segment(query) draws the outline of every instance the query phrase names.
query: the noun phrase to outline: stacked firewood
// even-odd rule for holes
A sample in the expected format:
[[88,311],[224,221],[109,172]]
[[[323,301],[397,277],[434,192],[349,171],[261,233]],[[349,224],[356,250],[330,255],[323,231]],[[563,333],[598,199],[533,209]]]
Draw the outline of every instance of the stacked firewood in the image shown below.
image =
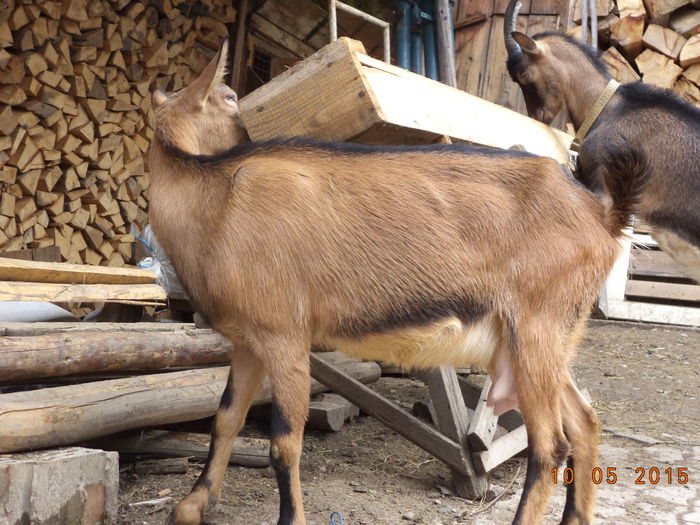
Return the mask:
[[[604,50],[603,58],[614,78],[621,82],[641,81],[672,90],[696,105],[700,105],[700,0],[609,0],[597,0],[597,6],[599,42]],[[581,24],[580,7],[576,8],[574,22]],[[581,36],[581,26],[572,31],[577,36]]]
[[139,231],[147,221],[148,171],[143,159],[153,133],[149,92],[156,87],[175,91],[190,81],[212,57],[236,14],[229,0],[200,0],[192,3],[181,0],[18,0],[0,3],[0,251],[59,246],[63,259],[70,262],[119,266],[131,260],[134,238],[130,233],[132,224]]

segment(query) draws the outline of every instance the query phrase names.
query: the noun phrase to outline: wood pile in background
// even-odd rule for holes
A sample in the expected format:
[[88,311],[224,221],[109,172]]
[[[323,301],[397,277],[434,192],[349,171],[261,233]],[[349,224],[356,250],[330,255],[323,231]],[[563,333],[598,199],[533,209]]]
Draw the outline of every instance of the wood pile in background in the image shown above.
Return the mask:
[[[672,90],[696,106],[700,106],[700,2],[687,0],[599,0],[598,5],[598,31],[604,60],[614,78],[623,83],[641,80],[646,83]],[[571,30],[575,36],[580,36],[580,26]]]
[[181,0],[77,0],[51,1],[16,0],[0,4],[0,238],[0,251],[57,246],[64,261],[99,265],[122,266],[131,260],[134,238],[129,231],[132,224],[140,231],[147,221],[148,171],[143,159],[153,133],[149,92],[156,87],[177,91],[201,71],[218,47],[221,37],[228,35],[227,24],[235,20],[236,11],[228,0],[200,0],[192,3]]

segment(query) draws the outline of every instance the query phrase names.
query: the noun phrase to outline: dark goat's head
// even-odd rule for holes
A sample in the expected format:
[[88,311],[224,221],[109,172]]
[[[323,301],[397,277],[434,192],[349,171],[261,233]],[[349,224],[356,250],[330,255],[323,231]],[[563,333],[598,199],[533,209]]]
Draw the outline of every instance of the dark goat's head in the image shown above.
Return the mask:
[[521,5],[519,0],[511,0],[505,13],[504,30],[505,43],[508,53],[507,65],[511,78],[521,87],[529,116],[544,123],[549,124],[564,106],[564,99],[562,81],[557,62],[554,58],[548,42],[531,38],[520,32],[515,31],[517,16]]

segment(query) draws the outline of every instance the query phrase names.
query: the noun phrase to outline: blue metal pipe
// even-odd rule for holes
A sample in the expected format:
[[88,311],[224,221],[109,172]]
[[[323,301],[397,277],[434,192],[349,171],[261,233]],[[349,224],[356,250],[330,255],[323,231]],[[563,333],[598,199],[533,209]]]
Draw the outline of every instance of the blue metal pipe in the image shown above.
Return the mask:
[[421,24],[422,20],[421,15],[422,12],[417,3],[413,3],[411,10],[411,65],[410,70],[416,73],[424,75],[423,45],[421,31]]
[[425,69],[425,76],[434,80],[438,80],[439,76],[437,56],[436,38],[434,18],[434,0],[420,0],[420,7],[423,12],[421,19],[422,23],[422,33],[424,49]]
[[410,18],[411,12],[411,3],[407,1],[401,0],[396,3],[397,14],[396,35],[396,57],[397,65],[405,69],[409,69],[410,65],[410,28],[411,22]]

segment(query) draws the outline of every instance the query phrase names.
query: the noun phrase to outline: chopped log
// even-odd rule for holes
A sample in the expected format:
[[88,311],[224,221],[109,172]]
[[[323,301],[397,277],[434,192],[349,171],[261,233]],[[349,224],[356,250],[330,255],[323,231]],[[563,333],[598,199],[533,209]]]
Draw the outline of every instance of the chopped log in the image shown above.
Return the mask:
[[669,24],[670,28],[688,38],[696,34],[700,33],[700,8],[696,8],[691,6],[686,6],[673,12],[670,17]]
[[[210,435],[159,430],[152,430],[144,432],[121,434],[100,439],[87,443],[88,446],[101,449],[117,451],[121,454],[135,454],[174,457],[185,457],[203,461],[207,459],[210,441]],[[237,437],[234,442],[233,449],[229,460],[229,464],[251,467],[262,468],[269,466],[269,440],[263,439]]]
[[[229,374],[229,367],[216,367],[95,382],[0,395],[0,453],[6,453],[69,444],[146,426],[197,420],[213,415],[216,411]],[[360,362],[332,354],[325,354],[325,359],[335,364],[339,370],[363,383],[375,382],[380,376],[379,366],[372,362]],[[255,404],[270,403],[272,399],[268,383],[266,379],[263,388],[254,401]],[[328,389],[313,379],[310,392],[317,393]]]
[[118,334],[105,329],[95,332],[84,332],[49,334],[30,337],[26,336],[7,336],[0,338],[0,379],[4,383],[22,380],[65,376],[72,374],[105,372],[115,370],[141,370],[227,363],[232,347],[229,341],[212,330],[195,330],[162,332],[142,331],[136,326],[128,332]]
[[671,89],[682,72],[682,68],[673,63],[669,63],[668,65],[654,68],[643,75],[643,82],[651,84],[667,89]]
[[643,0],[651,19],[653,19],[670,12],[690,3],[690,0]]
[[613,47],[611,47],[602,54],[602,59],[613,77],[620,83],[625,83],[639,81],[640,77],[634,69],[618,50]]
[[700,107],[700,88],[685,78],[686,77],[680,76],[682,77],[678,80],[673,88],[673,92],[674,91],[693,104]]
[[636,62],[639,69],[642,73],[644,82],[656,85],[667,89],[671,89],[682,72],[681,68],[675,64],[672,60],[657,52],[647,49],[641,54],[637,58]]
[[700,64],[696,64],[691,66],[684,71],[682,75],[684,77],[691,82],[700,87]]
[[664,55],[673,60],[677,59],[682,48],[687,40],[674,31],[656,24],[649,24],[643,36],[643,42],[645,46],[654,50]]
[[685,68],[697,63],[700,63],[700,34],[691,37],[683,47],[680,52],[679,57],[680,65]]
[[647,15],[641,0],[618,0],[619,20],[611,25],[611,32],[614,38],[630,58],[637,56],[642,51],[642,42]]

